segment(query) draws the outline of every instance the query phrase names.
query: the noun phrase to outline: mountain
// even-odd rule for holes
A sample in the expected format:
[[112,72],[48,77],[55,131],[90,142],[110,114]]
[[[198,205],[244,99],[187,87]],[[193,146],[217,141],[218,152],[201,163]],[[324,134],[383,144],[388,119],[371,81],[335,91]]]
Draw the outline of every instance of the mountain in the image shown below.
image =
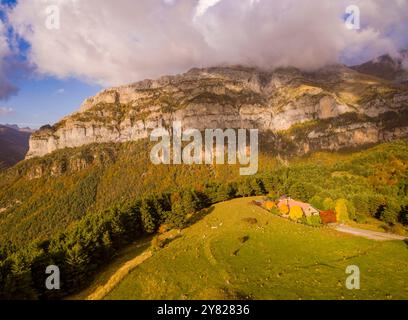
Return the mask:
[[[408,224],[408,89],[406,85],[371,76],[341,65],[336,65],[313,72],[305,72],[292,68],[270,71],[240,66],[194,69],[182,75],[170,76],[105,90],[84,102],[79,111],[50,126],[45,126],[31,135],[29,150],[25,160],[0,173],[0,272],[7,275],[0,280],[0,298],[60,298],[83,287],[99,268],[108,262],[125,245],[165,229],[184,227],[190,214],[214,204],[235,198],[269,194],[273,197],[284,194],[302,201],[319,204],[325,210],[346,210],[350,219],[361,224],[372,218],[391,232],[406,232],[402,224]],[[239,175],[240,165],[154,165],[148,156],[153,145],[148,138],[151,130],[159,125],[170,127],[175,120],[181,120],[185,128],[260,128],[260,144],[259,171],[255,176],[243,177]],[[44,269],[51,264],[61,267],[62,289],[56,293],[44,289]],[[17,130],[4,126],[5,132]]]
[[31,133],[35,132],[35,130],[28,127],[22,127],[22,128],[15,124],[4,124],[4,126],[21,132],[27,132]]
[[29,128],[20,129],[17,125],[0,125],[0,169],[3,165],[3,168],[12,166],[24,159],[28,150],[29,142],[29,138],[32,132]]
[[[336,65],[313,72],[305,72],[292,68],[269,71],[240,66],[193,69],[182,75],[163,77],[157,80],[147,80],[126,86],[108,89],[85,101],[78,112],[66,117],[53,126],[46,126],[31,135],[27,159],[0,175],[0,238],[9,239],[17,243],[24,243],[33,239],[45,239],[64,229],[88,213],[106,209],[113,205],[155,192],[164,192],[187,187],[203,189],[206,183],[239,180],[239,166],[154,166],[148,156],[152,146],[148,141],[150,130],[160,125],[170,127],[173,120],[181,120],[184,126],[200,129],[211,128],[260,128],[260,175],[290,164],[292,159],[322,151],[356,151],[381,143],[408,138],[408,90],[406,86],[363,74],[345,66]],[[354,183],[359,183],[373,174],[374,170],[358,174],[365,177]],[[4,127],[3,131],[28,136],[28,134]],[[404,168],[400,168],[398,177],[403,176]],[[290,180],[285,188],[298,182]],[[404,159],[404,155],[398,155],[397,159]],[[363,191],[372,187],[365,185]],[[318,185],[325,184],[319,180]]]
[[388,55],[384,55],[377,58],[368,62],[352,67],[352,69],[362,73],[370,75],[398,83],[408,83],[408,50],[403,50],[405,51],[401,51],[399,57],[395,58]]
[[[94,143],[137,141],[148,137],[150,131],[160,125],[170,127],[173,120],[180,120],[185,128],[194,128],[202,130],[206,128],[258,128],[279,151],[290,145],[297,155],[317,150],[337,150],[374,144],[408,137],[408,88],[364,74],[340,64],[309,73],[291,68],[268,71],[240,66],[193,69],[182,75],[163,77],[157,80],[147,80],[130,85],[108,89],[85,101],[79,111],[63,119],[53,126],[45,126],[31,136],[27,158],[40,157],[66,147],[73,148]],[[302,133],[298,135],[287,130],[303,125]]]

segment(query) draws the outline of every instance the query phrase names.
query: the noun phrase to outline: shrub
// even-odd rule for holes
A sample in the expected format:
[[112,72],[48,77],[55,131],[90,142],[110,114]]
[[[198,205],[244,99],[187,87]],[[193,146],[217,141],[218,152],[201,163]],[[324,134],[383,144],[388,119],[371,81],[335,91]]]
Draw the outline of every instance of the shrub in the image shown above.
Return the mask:
[[310,199],[309,202],[313,207],[317,209],[322,210],[324,209],[323,203],[323,199],[319,196],[316,195]]
[[408,206],[406,205],[402,207],[400,213],[399,212],[399,217],[398,219],[400,223],[406,226],[407,224],[408,226]]
[[330,210],[326,211],[321,211],[320,213],[320,217],[323,224],[337,223],[336,213],[334,211]]
[[356,209],[354,205],[351,201],[347,201],[347,204],[346,202],[349,218],[349,219],[354,220],[356,220]]
[[160,236],[156,236],[152,238],[151,245],[153,250],[158,250],[163,248],[164,246],[163,240],[162,242],[159,237]]
[[317,227],[322,225],[322,221],[319,215],[312,215],[307,217],[306,216],[306,221],[307,225],[313,226]]
[[281,214],[278,208],[276,207],[275,207],[271,209],[271,213],[274,215],[281,215]]
[[267,198],[268,200],[275,201],[278,199],[279,199],[279,195],[276,193],[272,191],[268,193]]
[[359,214],[358,212],[355,216],[355,219],[354,220],[358,223],[363,224],[367,222],[367,217],[363,214]]
[[287,215],[289,212],[289,208],[286,204],[283,204],[279,205],[279,211],[281,215]]
[[401,206],[394,200],[390,199],[385,207],[383,212],[381,218],[383,221],[392,225],[396,223],[401,210]]
[[268,210],[270,211],[277,206],[276,205],[273,201],[272,201],[267,201],[264,203],[264,207]]
[[301,207],[297,206],[293,206],[290,210],[289,215],[291,220],[296,221],[300,220],[303,216],[303,212]]
[[163,234],[169,231],[170,229],[170,227],[168,225],[164,224],[160,226],[158,232],[158,233]]
[[323,210],[333,210],[335,208],[335,204],[333,200],[330,198],[325,198],[323,202]]
[[337,220],[339,222],[344,222],[350,219],[349,218],[349,217],[347,205],[347,200],[343,199],[340,199],[336,201],[335,208]]
[[239,237],[238,239],[240,243],[244,243],[248,241],[249,240],[249,236],[245,235],[247,236]]

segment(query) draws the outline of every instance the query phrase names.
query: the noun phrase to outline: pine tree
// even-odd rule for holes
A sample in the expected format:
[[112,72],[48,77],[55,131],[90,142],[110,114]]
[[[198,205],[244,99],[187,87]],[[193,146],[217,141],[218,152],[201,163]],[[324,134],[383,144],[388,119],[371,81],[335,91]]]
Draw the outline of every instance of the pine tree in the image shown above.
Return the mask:
[[84,248],[80,243],[77,243],[67,250],[67,254],[66,261],[68,274],[67,275],[66,288],[68,292],[72,292],[81,287],[87,280],[88,272],[90,272],[90,259],[87,252]]
[[157,227],[154,215],[154,209],[152,205],[150,204],[149,200],[145,199],[144,201],[143,199],[140,209],[141,219],[144,231],[148,233],[154,233]]

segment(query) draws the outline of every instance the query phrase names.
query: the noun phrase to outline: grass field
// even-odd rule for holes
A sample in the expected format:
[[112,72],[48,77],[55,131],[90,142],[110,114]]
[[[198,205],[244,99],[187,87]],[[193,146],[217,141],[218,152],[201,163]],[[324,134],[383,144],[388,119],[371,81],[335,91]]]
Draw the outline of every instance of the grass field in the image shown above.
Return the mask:
[[[154,253],[152,257],[138,266],[128,274],[104,299],[408,299],[408,245],[402,241],[378,242],[340,233],[329,228],[314,228],[294,223],[271,215],[250,203],[252,199],[239,199],[216,205],[206,216],[182,232],[181,237],[176,238],[164,248]],[[361,272],[361,290],[348,290],[345,286],[347,275],[345,271],[348,265],[358,265]]]

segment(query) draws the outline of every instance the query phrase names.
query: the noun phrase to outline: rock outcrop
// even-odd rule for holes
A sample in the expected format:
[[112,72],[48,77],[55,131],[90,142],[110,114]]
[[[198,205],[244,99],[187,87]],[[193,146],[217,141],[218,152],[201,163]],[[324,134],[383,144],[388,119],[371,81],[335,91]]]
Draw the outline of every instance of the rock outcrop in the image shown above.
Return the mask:
[[[77,147],[88,144],[97,143],[135,141],[149,137],[151,130],[159,126],[170,127],[174,120],[182,121],[183,127],[203,130],[207,128],[258,128],[262,132],[282,133],[302,124],[315,123],[306,134],[299,142],[302,150],[317,149],[337,150],[345,147],[376,143],[394,139],[407,138],[408,134],[407,112],[408,108],[408,90],[406,86],[393,84],[337,64],[308,74],[295,69],[281,69],[269,72],[254,68],[238,67],[223,67],[203,69],[193,69],[182,75],[164,77],[157,80],[147,80],[130,85],[106,90],[85,101],[78,112],[65,118],[53,126],[46,126],[31,136],[30,147],[27,158],[42,156],[59,149]],[[344,117],[350,120],[345,124],[337,124],[335,120]],[[319,127],[320,122],[325,123],[324,130]],[[354,117],[348,117],[351,113]]]

